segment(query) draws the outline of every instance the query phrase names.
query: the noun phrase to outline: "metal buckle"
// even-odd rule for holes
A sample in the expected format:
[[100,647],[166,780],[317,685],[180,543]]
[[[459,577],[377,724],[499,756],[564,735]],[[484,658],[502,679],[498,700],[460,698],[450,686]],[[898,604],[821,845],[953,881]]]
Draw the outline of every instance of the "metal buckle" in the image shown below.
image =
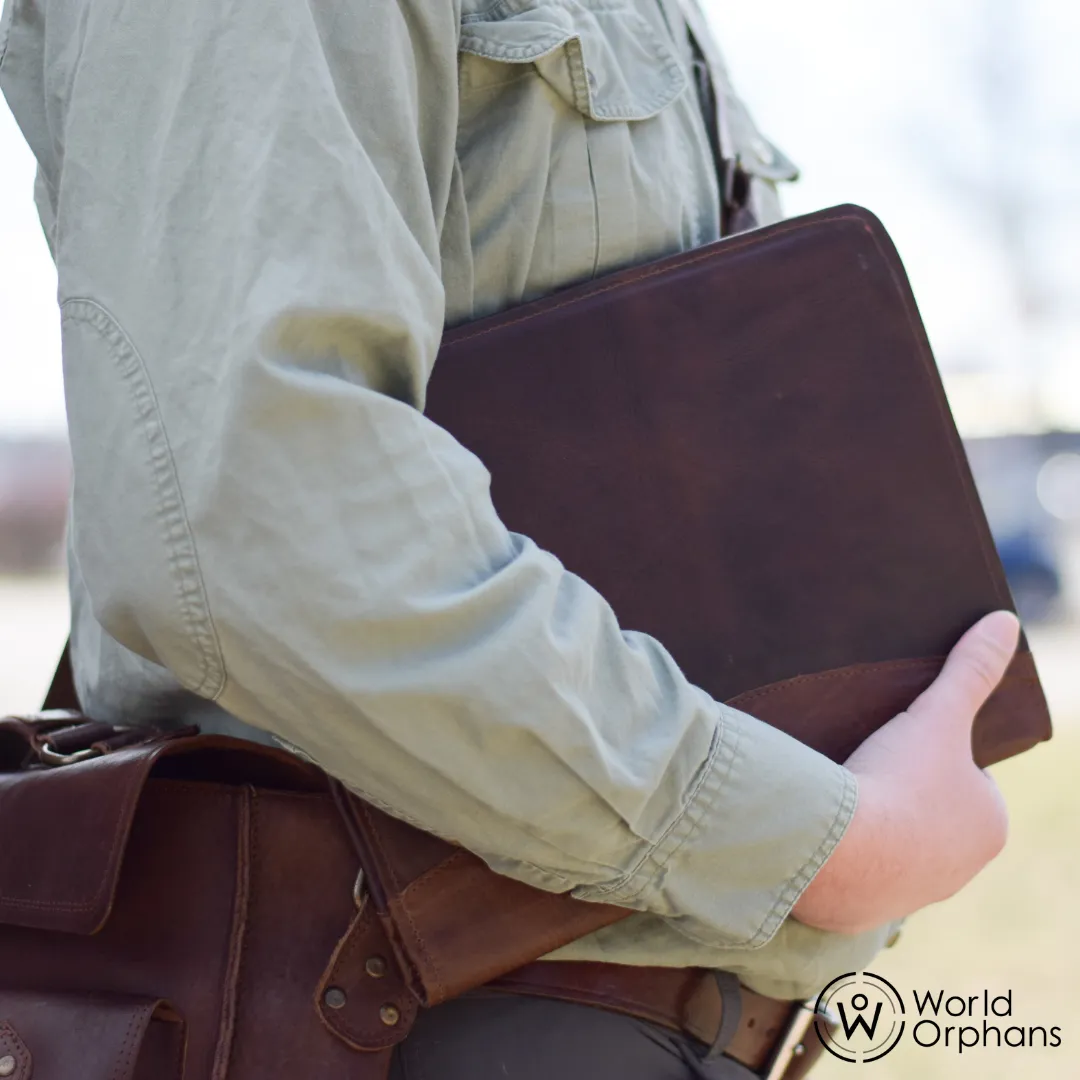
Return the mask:
[[[164,731],[156,728],[97,724],[90,721],[74,725],[62,725],[32,745],[32,753],[42,765],[52,768],[71,765],[111,754],[121,750],[130,749],[159,741],[169,741],[198,733],[198,728],[191,725],[169,731]],[[81,740],[75,740],[75,747],[65,753],[56,749],[51,740],[58,734],[73,732],[77,735],[80,728],[84,729],[89,744],[78,745]]]
[[37,749],[37,756],[44,765],[51,767],[58,767],[73,764],[102,756],[102,749],[96,746],[92,746],[67,754],[61,754],[51,748],[47,740]]
[[762,1080],[782,1080],[792,1062],[806,1053],[806,1038],[819,1014],[816,1010],[816,1001],[808,1000],[798,1004],[791,1018]]

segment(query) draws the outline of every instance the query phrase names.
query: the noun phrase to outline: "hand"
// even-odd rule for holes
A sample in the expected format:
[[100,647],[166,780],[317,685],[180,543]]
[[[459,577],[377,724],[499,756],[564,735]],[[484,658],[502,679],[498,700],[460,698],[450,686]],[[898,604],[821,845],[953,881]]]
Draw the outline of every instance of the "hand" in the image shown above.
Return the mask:
[[1005,802],[994,780],[973,763],[970,731],[976,714],[1001,679],[1017,646],[1020,625],[1013,614],[1000,610],[984,617],[959,640],[935,682],[907,709],[866,739],[844,764],[857,776],[859,801],[848,830],[791,911],[797,920],[824,930],[857,933],[908,915],[926,905],[951,897],[1003,849],[1008,831]]

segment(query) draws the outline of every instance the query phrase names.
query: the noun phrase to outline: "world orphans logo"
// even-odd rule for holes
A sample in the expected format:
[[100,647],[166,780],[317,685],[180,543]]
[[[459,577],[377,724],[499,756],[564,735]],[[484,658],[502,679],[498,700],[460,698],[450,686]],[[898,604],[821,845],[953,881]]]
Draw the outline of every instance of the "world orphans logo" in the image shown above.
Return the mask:
[[836,978],[823,989],[816,1002],[815,1031],[824,1048],[839,1059],[852,1063],[868,1063],[884,1057],[897,1045],[905,1030],[905,1010],[900,994],[888,980],[868,972],[850,972]]
[[[849,1063],[868,1063],[884,1057],[901,1041],[907,1023],[902,999],[896,988],[883,977],[867,972],[851,972],[834,979],[821,993],[816,1001],[814,1026],[821,1044],[834,1056]],[[978,1047],[1060,1047],[1061,1027],[1025,1026],[1012,1023],[1012,990],[994,996],[988,989],[976,995],[948,995],[940,990],[911,993],[915,1009],[909,1038],[920,1048],[943,1047],[959,1053]],[[979,1027],[973,1021],[977,1019],[983,1021]]]

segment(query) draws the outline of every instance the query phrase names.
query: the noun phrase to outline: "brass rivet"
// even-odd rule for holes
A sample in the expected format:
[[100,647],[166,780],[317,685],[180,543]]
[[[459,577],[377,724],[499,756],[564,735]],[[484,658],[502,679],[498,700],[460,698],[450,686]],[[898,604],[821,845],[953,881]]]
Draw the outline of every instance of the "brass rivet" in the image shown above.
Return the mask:
[[379,1015],[382,1022],[388,1026],[394,1026],[400,1021],[400,1011],[394,1004],[385,1004],[380,1009]]
[[374,956],[367,959],[365,963],[365,971],[370,977],[378,979],[384,977],[387,971],[387,965],[385,959],[380,956]]
[[323,1001],[329,1008],[340,1009],[344,1007],[347,1002],[347,995],[340,987],[331,987],[326,990]]
[[14,1073],[16,1065],[14,1057],[9,1055],[0,1058],[0,1077],[9,1077]]

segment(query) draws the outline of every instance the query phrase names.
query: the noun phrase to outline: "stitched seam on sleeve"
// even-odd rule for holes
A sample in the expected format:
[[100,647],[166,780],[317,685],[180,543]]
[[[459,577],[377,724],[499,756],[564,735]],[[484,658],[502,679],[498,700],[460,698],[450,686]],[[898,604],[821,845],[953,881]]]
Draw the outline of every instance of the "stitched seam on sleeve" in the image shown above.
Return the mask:
[[[725,786],[725,782],[738,755],[739,732],[737,725],[730,725],[721,713],[705,763],[681,810],[664,832],[625,875],[611,884],[591,887],[587,891],[590,899],[604,898],[613,903],[625,905],[639,898],[652,880],[651,869],[664,867],[698,829],[709,813]],[[707,799],[700,801],[698,797],[708,781],[712,790]]]
[[[803,864],[787,881],[757,928],[744,938],[723,941],[723,947],[752,950],[763,946],[773,937],[797,900],[841,838],[854,811],[857,800],[857,787],[854,775],[845,769],[843,773],[844,780],[835,815],[823,840]],[[679,932],[691,940],[707,947],[715,947],[717,942],[704,937],[680,924]]]
[[129,388],[135,416],[146,442],[148,464],[155,484],[157,497],[156,516],[162,530],[168,565],[185,630],[196,645],[199,658],[198,680],[194,685],[176,673],[193,693],[217,700],[224,691],[227,681],[220,642],[210,615],[205,586],[176,468],[175,460],[148,371],[137,349],[108,310],[94,300],[73,297],[62,304],[62,319],[84,322],[95,330],[106,344],[122,378]]
[[836,813],[828,831],[819,845],[795,875],[789,880],[760,926],[747,942],[748,947],[753,948],[764,944],[771,938],[842,836],[854,811],[857,800],[857,788],[855,778],[848,770],[844,770],[844,782]]

